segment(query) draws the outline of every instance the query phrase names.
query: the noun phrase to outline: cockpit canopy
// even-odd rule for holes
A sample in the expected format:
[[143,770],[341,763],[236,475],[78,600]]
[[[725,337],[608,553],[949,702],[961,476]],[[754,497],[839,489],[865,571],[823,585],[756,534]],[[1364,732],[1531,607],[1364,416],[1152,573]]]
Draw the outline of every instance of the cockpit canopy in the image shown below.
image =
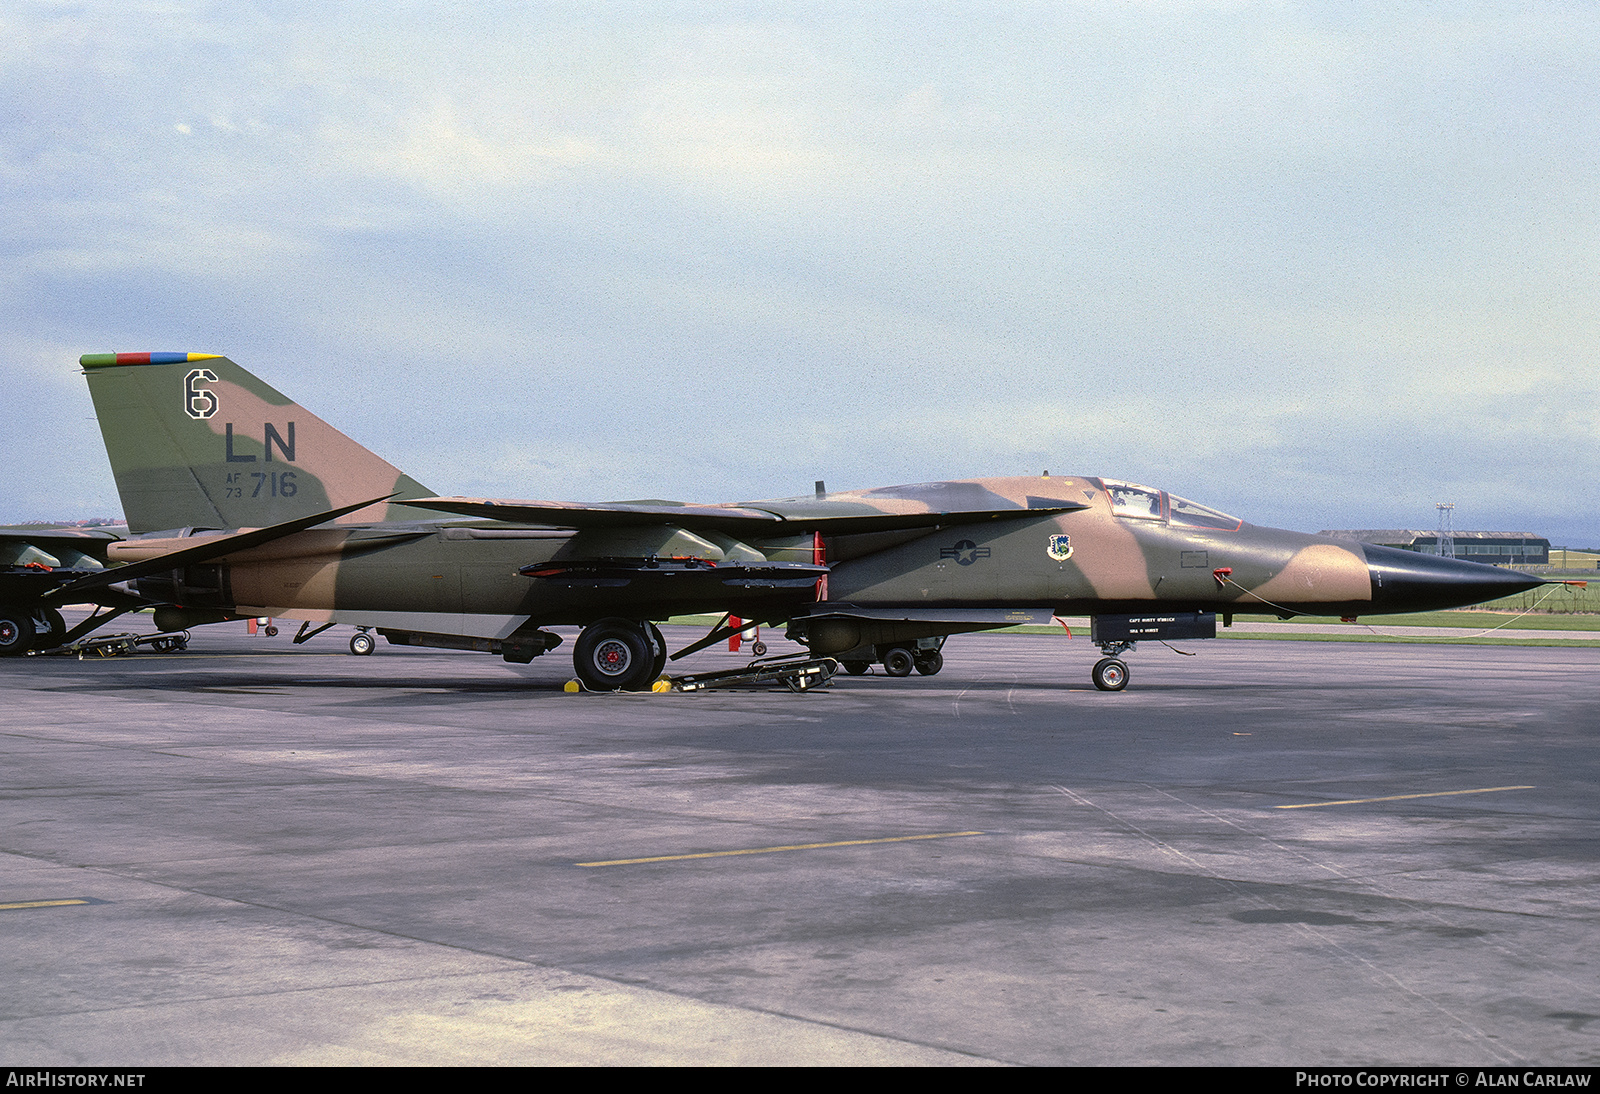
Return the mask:
[[1120,518],[1161,521],[1182,528],[1234,531],[1242,525],[1241,520],[1216,510],[1154,488],[1110,479],[1097,479],[1109,498],[1113,515]]

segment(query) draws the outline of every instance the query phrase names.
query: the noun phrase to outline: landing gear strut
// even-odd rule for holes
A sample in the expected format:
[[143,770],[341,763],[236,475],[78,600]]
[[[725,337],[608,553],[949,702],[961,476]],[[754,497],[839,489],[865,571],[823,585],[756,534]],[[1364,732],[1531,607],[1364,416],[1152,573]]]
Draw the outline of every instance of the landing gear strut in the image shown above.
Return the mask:
[[57,648],[63,644],[67,629],[64,619],[60,612],[52,608],[44,608],[41,614],[47,629],[36,636],[35,648],[42,650]]
[[[664,671],[668,658],[666,643],[658,627],[652,623],[647,623],[648,633],[653,644],[654,653],[649,680],[652,682],[660,677]],[[765,653],[764,644],[758,643],[755,648],[758,657]]]

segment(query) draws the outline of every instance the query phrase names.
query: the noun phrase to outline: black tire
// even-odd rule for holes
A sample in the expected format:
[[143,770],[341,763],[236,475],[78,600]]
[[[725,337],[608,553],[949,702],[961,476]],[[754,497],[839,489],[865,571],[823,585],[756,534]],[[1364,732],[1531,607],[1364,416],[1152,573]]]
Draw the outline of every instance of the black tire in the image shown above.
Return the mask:
[[1127,665],[1116,658],[1104,658],[1094,666],[1091,676],[1095,687],[1103,691],[1121,691],[1126,687],[1129,679],[1129,671]]
[[268,637],[275,637],[278,635],[279,631],[277,627],[273,625],[269,625],[264,628],[264,634]]
[[591,691],[646,690],[655,678],[652,673],[656,655],[644,625],[624,619],[611,618],[598,621],[584,629],[574,646],[574,667],[584,687]]
[[910,676],[915,666],[915,661],[911,651],[902,647],[895,647],[884,653],[883,664],[886,674],[897,678]]
[[21,656],[34,646],[36,630],[32,614],[16,609],[5,608],[0,610],[0,657]]
[[762,640],[757,640],[752,644],[751,651],[754,657],[762,657],[766,655],[768,651],[767,645]]
[[664,638],[659,629],[654,623],[646,624],[655,651],[655,655],[652,661],[650,679],[652,683],[661,677],[664,672],[668,659],[668,652]]
[[857,676],[867,674],[871,668],[871,662],[865,661],[853,661],[842,661],[842,666],[848,674]]
[[915,660],[916,672],[929,677],[936,674],[943,668],[943,660],[942,653],[936,650],[919,656]]
[[42,649],[53,649],[62,645],[68,628],[60,612],[52,608],[45,608],[43,614],[47,627],[46,633],[37,636],[35,642],[35,648]]
[[374,652],[376,643],[370,634],[365,632],[359,632],[352,636],[349,642],[349,647],[351,654],[359,656],[367,656]]

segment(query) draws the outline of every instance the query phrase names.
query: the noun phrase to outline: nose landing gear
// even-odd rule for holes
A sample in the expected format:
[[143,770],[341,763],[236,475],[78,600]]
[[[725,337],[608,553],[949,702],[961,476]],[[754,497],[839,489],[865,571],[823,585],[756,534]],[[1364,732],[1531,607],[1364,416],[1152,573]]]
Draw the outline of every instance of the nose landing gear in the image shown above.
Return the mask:
[[1103,691],[1120,691],[1126,687],[1129,679],[1128,666],[1120,659],[1122,654],[1133,649],[1138,640],[1162,641],[1165,645],[1169,640],[1209,639],[1216,637],[1216,613],[1209,611],[1189,611],[1185,612],[1161,612],[1138,616],[1126,615],[1097,615],[1091,617],[1090,642],[1099,647],[1104,656],[1093,668],[1091,678],[1096,688]]
[[1122,654],[1134,648],[1135,643],[1131,641],[1108,641],[1100,644],[1101,651],[1106,656],[1095,664],[1091,672],[1091,679],[1097,689],[1104,691],[1120,691],[1127,687],[1130,676],[1128,666],[1119,658]]

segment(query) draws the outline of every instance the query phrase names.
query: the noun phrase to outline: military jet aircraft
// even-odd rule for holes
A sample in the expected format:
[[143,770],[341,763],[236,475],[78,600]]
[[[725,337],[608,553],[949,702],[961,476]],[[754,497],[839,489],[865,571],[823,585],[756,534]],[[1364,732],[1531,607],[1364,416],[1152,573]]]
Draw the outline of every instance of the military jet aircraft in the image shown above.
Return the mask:
[[[300,619],[302,639],[338,622],[359,626],[352,651],[371,652],[370,628],[394,643],[483,650],[523,664],[561,643],[549,625],[582,626],[574,651],[576,673],[589,689],[641,689],[659,676],[669,656],[655,622],[679,614],[716,612],[786,627],[789,636],[861,673],[876,661],[892,676],[938,672],[944,637],[1070,614],[1092,615],[1091,641],[1106,654],[1091,674],[1097,688],[1120,691],[1129,677],[1120,655],[1139,640],[1214,637],[1217,614],[1263,611],[1347,617],[1468,605],[1534,587],[1543,580],[1478,564],[1261,527],[1158,489],[1107,478],[1051,475],[938,482],[831,493],[723,506],[649,500],[597,504],[439,497],[223,356],[181,353],[115,353],[81,357],[131,531],[139,537],[110,547],[110,557],[127,563],[114,574],[86,575],[48,594],[58,602],[122,581],[164,605],[155,620],[164,630],[256,615]],[[735,631],[731,622],[673,656],[680,657]]]

